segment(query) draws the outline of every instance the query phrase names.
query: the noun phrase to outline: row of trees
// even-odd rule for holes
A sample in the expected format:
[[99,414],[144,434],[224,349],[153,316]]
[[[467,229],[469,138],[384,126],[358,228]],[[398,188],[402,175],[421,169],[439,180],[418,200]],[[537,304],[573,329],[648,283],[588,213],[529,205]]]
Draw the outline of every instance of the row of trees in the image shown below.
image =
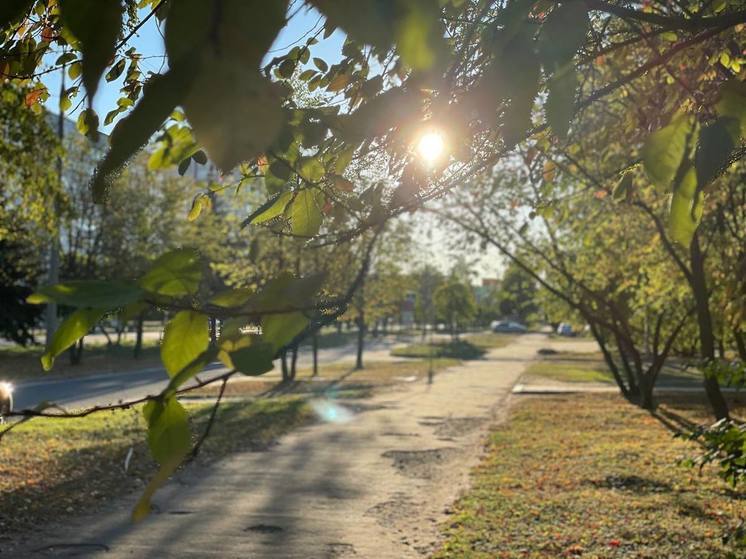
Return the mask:
[[[153,134],[160,133],[161,163],[182,166],[198,160],[201,146],[224,173],[239,169],[242,185],[259,192],[263,203],[241,222],[278,239],[259,246],[279,256],[235,273],[235,287],[226,290],[193,252],[175,251],[159,258],[135,281],[103,281],[44,288],[32,300],[65,304],[78,309],[61,326],[45,357],[45,365],[106,315],[136,305],[173,311],[164,342],[163,358],[171,384],[146,407],[151,447],[162,467],[134,513],[138,518],[147,513],[150,495],[190,450],[187,414],[174,396],[215,351],[236,373],[261,374],[271,366],[271,359],[343,315],[375,269],[374,247],[386,237],[389,219],[452,193],[440,213],[464,230],[495,246],[590,325],[625,396],[642,406],[653,407],[652,388],[666,358],[693,338],[704,369],[743,341],[743,183],[731,178],[740,166],[746,119],[743,82],[746,12],[740,2],[646,2],[635,4],[590,0],[562,1],[310,0],[324,18],[324,29],[272,59],[269,48],[288,21],[288,1],[170,0],[11,0],[0,11],[0,72],[29,89],[25,102],[33,106],[48,93],[39,79],[50,56],[62,67],[68,64],[76,81],[64,98],[86,93],[88,103],[79,120],[92,136],[98,123],[92,105],[101,78],[122,79],[122,97],[109,114],[118,123],[91,183],[93,199],[102,202],[116,195],[117,176]],[[139,54],[126,43],[139,28],[138,6],[163,22],[167,62],[159,73],[146,77],[139,69]],[[355,246],[354,257],[327,282],[297,275],[316,249]],[[419,160],[413,146],[426,129],[444,130],[450,154],[430,163]],[[338,60],[312,56],[318,38],[340,28],[346,35]],[[707,375],[703,382],[716,417],[729,416],[716,376]],[[207,324],[214,319],[233,321],[210,348]],[[291,78],[295,75],[322,98],[311,104],[298,95]],[[234,232],[222,232],[219,249],[252,250],[239,242],[231,247]],[[302,258],[287,258],[286,247],[302,245]],[[210,196],[206,191],[192,209],[197,216]],[[262,326],[262,335],[240,329],[248,324]]]

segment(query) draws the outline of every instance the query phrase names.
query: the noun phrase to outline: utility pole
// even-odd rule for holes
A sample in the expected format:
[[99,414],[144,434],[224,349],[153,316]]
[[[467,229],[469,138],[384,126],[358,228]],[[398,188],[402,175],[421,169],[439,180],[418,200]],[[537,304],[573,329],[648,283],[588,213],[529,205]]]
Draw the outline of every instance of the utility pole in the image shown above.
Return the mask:
[[[51,285],[59,283],[59,267],[60,263],[59,244],[59,223],[57,217],[57,211],[58,207],[56,193],[50,188],[52,215],[53,217],[48,259],[49,266],[47,279],[47,283]],[[49,346],[57,327],[57,303],[52,301],[47,303],[45,318],[46,342]],[[60,99],[57,132],[61,147],[64,140],[64,113],[61,102],[65,91],[65,79],[66,65],[62,64],[61,72]],[[61,151],[57,157],[57,176],[58,184],[62,186],[63,162]]]

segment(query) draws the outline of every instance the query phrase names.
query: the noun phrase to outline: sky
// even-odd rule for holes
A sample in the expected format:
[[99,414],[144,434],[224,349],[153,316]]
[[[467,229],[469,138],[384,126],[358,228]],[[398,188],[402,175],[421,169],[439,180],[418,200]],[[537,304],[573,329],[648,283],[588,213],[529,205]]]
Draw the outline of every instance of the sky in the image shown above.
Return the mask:
[[[457,255],[464,252],[453,248],[447,233],[435,223],[433,217],[429,214],[418,216],[413,225],[422,263],[435,264],[444,274],[449,271]],[[267,55],[266,61],[287,51],[297,44],[301,45],[323,25],[323,17],[315,10],[304,6],[300,0],[293,0],[289,12],[291,16],[288,25],[281,31]],[[143,58],[140,65],[143,72],[162,72],[166,67],[162,31],[158,25],[157,18],[151,18],[146,23],[125,47],[134,46]],[[115,108],[122,82],[122,78],[113,82],[101,81],[93,106],[99,114],[102,132],[109,133],[115,124],[104,126],[104,118],[107,112]],[[478,283],[483,278],[499,277],[504,266],[501,257],[491,249],[483,254],[466,253],[468,260],[474,262],[474,281]],[[319,43],[312,47],[312,55],[322,58],[331,64],[341,59],[340,51],[346,35],[338,30],[325,40],[319,35]],[[53,113],[58,113],[61,72],[54,72],[44,76],[44,82],[51,94],[45,105]],[[68,117],[75,120],[80,109],[69,112]],[[147,11],[143,10],[140,17],[146,17]],[[67,88],[72,82],[66,79]],[[49,61],[54,64],[55,56]]]
[[[315,9],[304,6],[299,0],[292,2],[289,13],[291,17],[287,26],[281,31],[267,55],[266,61],[288,51],[297,44],[303,45],[307,39],[323,25],[323,18]],[[151,72],[160,73],[166,68],[165,53],[162,31],[159,27],[157,18],[153,17],[149,19],[123,49],[134,46],[142,57],[140,67],[143,73]],[[101,130],[106,133],[110,132],[115,123],[108,126],[103,125],[105,115],[116,106],[124,76],[110,83],[102,79],[94,103],[94,108],[99,115],[101,122]],[[340,52],[345,36],[338,30],[325,40],[319,35],[319,43],[313,46],[313,55],[324,59],[328,62],[334,63],[341,58]],[[42,79],[51,95],[45,104],[48,110],[58,114],[60,88],[62,77],[61,71],[46,74]],[[67,114],[70,119],[76,119],[84,104]],[[53,64],[59,53],[49,57],[49,65]],[[148,14],[148,10],[141,10],[140,14],[142,19]],[[66,87],[71,87],[72,81],[66,77]],[[73,107],[83,98],[79,95],[75,101]]]

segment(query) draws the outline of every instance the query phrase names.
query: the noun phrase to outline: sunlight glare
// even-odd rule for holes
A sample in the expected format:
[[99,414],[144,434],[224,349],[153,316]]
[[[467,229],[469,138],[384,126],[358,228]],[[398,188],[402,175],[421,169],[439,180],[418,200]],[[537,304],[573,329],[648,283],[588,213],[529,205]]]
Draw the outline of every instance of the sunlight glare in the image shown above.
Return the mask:
[[419,154],[427,164],[432,165],[441,158],[445,150],[445,142],[441,133],[436,131],[429,131],[422,135],[418,143],[417,150]]

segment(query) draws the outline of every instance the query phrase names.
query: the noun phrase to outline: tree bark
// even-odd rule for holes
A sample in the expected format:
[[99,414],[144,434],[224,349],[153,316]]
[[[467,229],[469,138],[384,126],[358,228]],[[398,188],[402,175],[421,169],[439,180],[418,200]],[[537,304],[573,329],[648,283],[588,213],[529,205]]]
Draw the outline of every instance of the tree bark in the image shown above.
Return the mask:
[[734,329],[733,333],[739,356],[742,361],[746,361],[746,340],[743,333],[739,329]]
[[364,341],[365,331],[365,324],[364,311],[360,309],[358,318],[356,320],[358,324],[357,345],[356,363],[355,368],[356,370],[360,370],[364,368],[363,361]]
[[[706,362],[712,361],[715,357],[715,344],[712,319],[709,306],[709,299],[704,268],[704,257],[701,251],[698,235],[695,231],[690,247],[690,263],[693,293],[695,298],[696,312],[699,333],[700,349],[700,357]],[[727,419],[729,415],[728,405],[722,393],[717,379],[705,374],[704,385],[706,393],[716,419]]]
[[294,345],[292,349],[290,371],[289,380],[294,380],[296,377],[297,367],[298,349],[298,345]]
[[287,353],[285,349],[281,353],[281,363],[282,381],[286,383],[289,379],[289,372],[287,360]]
[[136,320],[136,338],[133,353],[135,359],[139,359],[142,352],[143,336],[144,314],[141,313]]

